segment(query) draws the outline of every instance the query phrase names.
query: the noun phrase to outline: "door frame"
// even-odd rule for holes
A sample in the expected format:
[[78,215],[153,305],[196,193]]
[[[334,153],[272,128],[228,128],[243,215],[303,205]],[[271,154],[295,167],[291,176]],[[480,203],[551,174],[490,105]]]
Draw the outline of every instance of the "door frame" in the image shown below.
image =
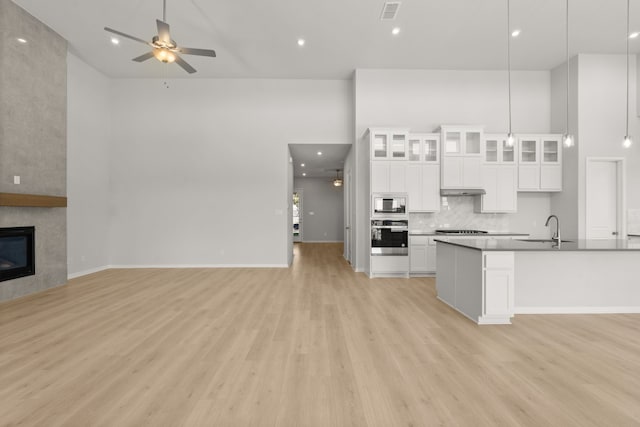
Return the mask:
[[343,238],[344,246],[343,250],[344,252],[343,256],[349,264],[352,264],[351,255],[351,236],[352,238],[351,229],[351,201],[352,187],[351,170],[343,170],[344,188],[343,201],[344,199],[344,218],[343,222],[344,230],[343,229],[344,234]]
[[587,240],[589,237],[589,203],[590,195],[588,186],[589,182],[588,178],[591,171],[592,164],[596,162],[608,162],[615,163],[616,169],[616,217],[618,229],[618,239],[627,239],[626,209],[626,159],[623,157],[587,157],[585,171],[585,223],[584,221],[585,230],[584,235]]

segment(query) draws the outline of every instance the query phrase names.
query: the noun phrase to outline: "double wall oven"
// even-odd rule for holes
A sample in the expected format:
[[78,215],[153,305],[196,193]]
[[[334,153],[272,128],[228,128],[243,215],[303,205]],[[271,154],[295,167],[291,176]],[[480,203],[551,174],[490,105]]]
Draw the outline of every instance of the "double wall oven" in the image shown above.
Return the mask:
[[406,194],[374,194],[372,198],[371,241],[371,255],[376,256],[408,256],[408,223],[407,200]]

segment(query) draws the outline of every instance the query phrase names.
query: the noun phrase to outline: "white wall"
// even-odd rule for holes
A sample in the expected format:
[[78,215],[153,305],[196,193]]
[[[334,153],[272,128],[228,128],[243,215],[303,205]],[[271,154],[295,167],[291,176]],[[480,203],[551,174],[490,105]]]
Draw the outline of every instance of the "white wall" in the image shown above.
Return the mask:
[[109,216],[109,145],[111,141],[111,127],[110,80],[72,54],[68,54],[67,63],[68,106],[67,115],[67,193],[68,200],[67,217],[67,232],[68,273],[71,278],[109,265],[108,242]]
[[630,62],[629,119],[629,131],[634,138],[634,145],[629,149],[623,148],[621,143],[625,134],[626,72],[626,55],[579,55],[579,127],[580,131],[579,150],[579,182],[578,203],[580,207],[579,224],[581,237],[586,235],[585,205],[586,191],[586,157],[625,157],[627,164],[627,208],[632,209],[640,209],[640,192],[637,188],[640,184],[640,122],[636,110],[636,62],[634,57]]
[[287,188],[285,196],[287,205],[286,226],[288,228],[287,249],[287,261],[288,265],[291,265],[293,261],[293,235],[292,231],[293,217],[293,194],[294,188],[293,184],[294,180],[294,169],[290,149],[288,146],[286,159],[287,165]]
[[[506,132],[508,128],[508,91],[506,71],[401,70],[357,70],[355,74],[355,133],[357,144],[362,144],[361,138],[368,127],[408,127],[415,132],[427,132],[435,130],[440,124],[474,124],[485,125],[485,132]],[[512,72],[512,121],[514,133],[550,132],[550,72]],[[366,228],[368,217],[368,190],[363,186],[368,178],[368,168],[361,167],[369,161],[364,156],[364,150],[356,150],[356,164],[358,165],[356,207],[358,211],[356,269],[367,271],[369,258],[365,248],[369,238]],[[514,215],[513,223],[532,224],[529,218],[518,219],[519,215],[529,215],[520,208],[520,213]],[[548,215],[548,194],[540,200],[542,209],[537,211]],[[512,231],[530,232],[529,228]]]
[[334,187],[330,178],[306,178],[294,177],[294,188],[303,190],[302,214],[303,242],[343,242],[344,226],[344,210],[343,187]]
[[354,134],[351,83],[346,81],[219,79],[182,79],[169,81],[166,89],[162,80],[113,80],[113,138],[110,154],[112,160],[111,227],[112,243],[110,249],[113,265],[247,265],[284,266],[288,264],[288,186],[287,144],[303,142],[350,143]]

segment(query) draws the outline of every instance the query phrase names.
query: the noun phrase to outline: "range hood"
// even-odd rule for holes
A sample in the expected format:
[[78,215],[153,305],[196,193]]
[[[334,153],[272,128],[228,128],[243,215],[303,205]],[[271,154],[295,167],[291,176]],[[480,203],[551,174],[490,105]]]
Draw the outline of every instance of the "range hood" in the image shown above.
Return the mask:
[[487,194],[485,190],[481,188],[461,188],[459,189],[441,189],[440,192],[441,196],[471,196],[482,195]]

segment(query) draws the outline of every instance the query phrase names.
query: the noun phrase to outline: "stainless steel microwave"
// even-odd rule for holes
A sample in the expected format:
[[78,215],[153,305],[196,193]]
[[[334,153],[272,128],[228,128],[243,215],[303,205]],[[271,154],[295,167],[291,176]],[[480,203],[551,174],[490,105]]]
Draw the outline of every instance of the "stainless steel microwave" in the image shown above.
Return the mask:
[[407,217],[407,195],[403,193],[398,193],[396,194],[373,194],[372,199],[372,216],[376,218],[382,218]]

